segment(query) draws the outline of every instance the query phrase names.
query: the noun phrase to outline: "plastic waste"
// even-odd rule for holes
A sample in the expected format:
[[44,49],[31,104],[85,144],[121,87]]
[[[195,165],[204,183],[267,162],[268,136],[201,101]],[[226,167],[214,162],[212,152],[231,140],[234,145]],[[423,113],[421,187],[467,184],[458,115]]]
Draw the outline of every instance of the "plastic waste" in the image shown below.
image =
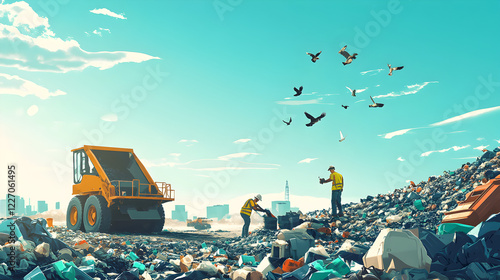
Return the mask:
[[427,254],[426,250],[422,243],[414,234],[407,230],[395,229],[383,229],[377,237],[374,243],[363,258],[364,266],[367,267],[373,266],[376,268],[385,270],[387,272],[394,270],[401,270],[405,268],[422,268],[430,271],[431,259]]
[[475,227],[473,226],[463,224],[455,223],[442,223],[438,228],[438,233],[439,235],[455,233],[456,232],[462,232],[467,233],[473,229]]
[[24,276],[23,280],[45,280],[47,279],[42,271],[38,265],[36,268],[31,271],[31,272]]
[[350,267],[340,258],[335,258],[331,263],[326,266],[326,269],[330,269],[334,270],[340,274],[341,275],[345,275],[350,273]]

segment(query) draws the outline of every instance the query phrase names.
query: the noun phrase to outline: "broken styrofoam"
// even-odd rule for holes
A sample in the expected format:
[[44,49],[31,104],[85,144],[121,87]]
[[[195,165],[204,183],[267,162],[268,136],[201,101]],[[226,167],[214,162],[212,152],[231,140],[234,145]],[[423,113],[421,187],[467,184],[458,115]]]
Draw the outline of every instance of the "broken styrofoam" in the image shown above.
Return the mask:
[[383,229],[380,233],[374,243],[363,258],[364,266],[367,267],[373,266],[379,269],[385,270],[387,272],[394,270],[399,271],[405,268],[416,268],[430,270],[431,259],[428,255],[422,243],[414,234],[407,230],[395,229]]

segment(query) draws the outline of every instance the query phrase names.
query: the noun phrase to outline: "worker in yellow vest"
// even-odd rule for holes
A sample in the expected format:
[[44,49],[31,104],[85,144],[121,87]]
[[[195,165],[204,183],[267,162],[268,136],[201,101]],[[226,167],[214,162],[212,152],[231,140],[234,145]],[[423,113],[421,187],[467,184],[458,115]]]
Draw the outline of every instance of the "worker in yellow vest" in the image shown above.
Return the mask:
[[251,198],[247,200],[241,209],[240,214],[244,221],[244,224],[242,230],[242,237],[247,237],[249,232],[250,220],[250,215],[251,217],[252,210],[264,212],[266,211],[260,207],[257,203],[257,202],[262,200],[262,196],[258,193],[253,199]]
[[341,200],[341,195],[343,190],[344,182],[343,176],[339,173],[335,172],[335,168],[334,166],[330,166],[327,170],[331,173],[329,179],[326,179],[320,178],[320,182],[321,184],[325,183],[332,182],[332,195],[331,199],[332,215],[335,219],[336,216],[337,218],[337,208],[339,213],[338,217],[342,217],[343,215]]

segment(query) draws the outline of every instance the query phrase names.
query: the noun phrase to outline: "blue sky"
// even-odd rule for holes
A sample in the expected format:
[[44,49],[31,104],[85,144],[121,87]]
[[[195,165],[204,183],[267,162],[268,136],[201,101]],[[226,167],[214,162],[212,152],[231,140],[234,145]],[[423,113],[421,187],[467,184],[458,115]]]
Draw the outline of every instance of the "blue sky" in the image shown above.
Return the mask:
[[[4,166],[13,163],[19,167],[18,192],[22,196],[66,204],[71,196],[70,150],[85,144],[133,148],[155,180],[170,182],[176,191],[176,204],[187,204],[192,214],[210,204],[220,204],[236,197],[258,193],[267,194],[282,192],[287,179],[293,195],[330,198],[329,186],[318,184],[317,176],[328,177],[328,165],[334,165],[345,178],[344,202],[406,186],[408,180],[419,181],[445,170],[454,169],[480,155],[482,148],[493,149],[499,145],[500,135],[496,126],[500,116],[499,1],[484,1],[481,6],[472,1],[454,1],[452,11],[448,1],[242,1],[116,1],[22,2],[4,1],[0,8],[0,118],[0,160]],[[358,52],[358,58],[345,67],[341,62],[346,60],[337,52],[346,44],[348,53]],[[326,117],[312,127],[306,127],[306,111],[316,117],[326,111]],[[389,77],[387,63],[405,68]],[[320,52],[319,60],[313,64],[306,52]],[[304,86],[303,95],[293,98],[293,87]],[[370,96],[385,107],[368,108]],[[353,97],[346,87],[365,90]],[[290,118],[293,123],[288,127],[281,121]],[[340,130],[347,139],[338,143]]]

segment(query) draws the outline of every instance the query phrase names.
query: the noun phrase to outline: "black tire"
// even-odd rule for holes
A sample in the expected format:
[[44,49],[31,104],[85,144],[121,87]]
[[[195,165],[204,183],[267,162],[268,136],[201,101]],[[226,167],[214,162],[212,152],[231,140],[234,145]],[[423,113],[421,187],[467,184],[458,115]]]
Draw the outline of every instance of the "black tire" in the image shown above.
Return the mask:
[[[84,227],[86,232],[109,232],[111,224],[111,211],[107,206],[107,202],[103,196],[99,195],[93,195],[88,198],[85,204],[84,210],[83,221]],[[95,213],[95,215],[89,215],[89,211]]]
[[[83,210],[87,197],[88,196],[74,196],[70,201],[68,205],[66,217],[66,220],[67,228],[71,230],[75,231],[79,230],[84,231],[83,220]],[[74,219],[74,225],[71,220],[72,210],[77,212],[76,213],[76,222]]]
[[158,210],[158,212],[160,216],[160,220],[155,220],[153,226],[152,224],[152,228],[151,232],[161,232],[163,229],[165,222],[165,214],[164,209],[162,205],[159,205]]

